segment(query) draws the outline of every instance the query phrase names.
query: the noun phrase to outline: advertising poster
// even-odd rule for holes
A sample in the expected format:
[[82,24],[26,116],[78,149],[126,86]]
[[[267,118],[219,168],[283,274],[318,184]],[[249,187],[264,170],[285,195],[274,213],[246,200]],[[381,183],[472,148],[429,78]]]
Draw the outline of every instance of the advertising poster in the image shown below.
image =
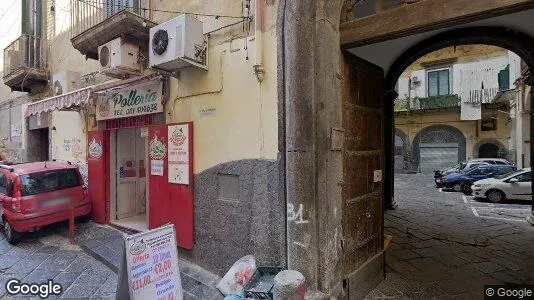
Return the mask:
[[190,180],[189,175],[190,164],[189,141],[189,124],[183,124],[181,125],[170,125],[168,128],[168,137],[169,141],[168,150],[168,167],[169,183],[182,184],[188,185]]
[[[182,288],[178,262],[176,243],[176,237],[174,225],[167,225],[162,227],[138,234],[125,237],[125,245],[126,268],[130,299],[137,300],[151,299],[178,300],[183,299]],[[119,277],[124,276],[122,267]]]

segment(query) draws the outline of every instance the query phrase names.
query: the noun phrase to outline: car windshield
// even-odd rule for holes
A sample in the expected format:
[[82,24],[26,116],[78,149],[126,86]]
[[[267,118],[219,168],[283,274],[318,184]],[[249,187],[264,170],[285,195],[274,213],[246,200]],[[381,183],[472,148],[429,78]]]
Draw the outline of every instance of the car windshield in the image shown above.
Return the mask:
[[27,196],[75,187],[81,185],[75,170],[71,169],[59,170],[47,172],[34,173],[22,175],[20,176],[22,192],[22,196]]
[[517,170],[519,171],[512,171],[502,175],[495,176],[496,179],[501,179],[512,176],[516,175],[525,171],[521,170]]

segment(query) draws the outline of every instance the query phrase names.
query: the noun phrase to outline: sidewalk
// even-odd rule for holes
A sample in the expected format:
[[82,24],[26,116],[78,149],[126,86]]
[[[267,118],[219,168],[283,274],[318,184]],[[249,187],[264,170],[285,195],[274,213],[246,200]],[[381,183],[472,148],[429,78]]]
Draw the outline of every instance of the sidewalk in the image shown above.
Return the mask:
[[[116,273],[118,272],[120,260],[124,233],[109,226],[102,225],[91,222],[76,224],[76,242],[84,251],[107,266]],[[216,300],[225,298],[215,287],[221,278],[205,270],[198,266],[184,260],[179,259],[179,265],[181,276],[182,287],[184,291],[184,299],[211,299]],[[61,235],[68,236],[68,227],[63,226],[58,230]]]

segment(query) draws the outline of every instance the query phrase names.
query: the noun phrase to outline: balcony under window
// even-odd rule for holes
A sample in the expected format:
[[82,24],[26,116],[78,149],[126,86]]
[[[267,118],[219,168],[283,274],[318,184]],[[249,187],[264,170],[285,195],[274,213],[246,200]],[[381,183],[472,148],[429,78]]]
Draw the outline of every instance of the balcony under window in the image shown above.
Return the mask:
[[72,34],[71,40],[73,47],[89,58],[98,59],[98,47],[116,38],[121,37],[133,41],[141,46],[144,51],[148,48],[149,36],[149,29],[157,24],[150,20],[149,0],[71,0],[71,22],[72,26],[71,30]]
[[12,91],[18,91],[31,92],[47,85],[49,75],[46,69],[46,53],[43,42],[40,38],[27,34],[23,34],[4,49],[4,61],[3,78],[4,84],[10,87]]

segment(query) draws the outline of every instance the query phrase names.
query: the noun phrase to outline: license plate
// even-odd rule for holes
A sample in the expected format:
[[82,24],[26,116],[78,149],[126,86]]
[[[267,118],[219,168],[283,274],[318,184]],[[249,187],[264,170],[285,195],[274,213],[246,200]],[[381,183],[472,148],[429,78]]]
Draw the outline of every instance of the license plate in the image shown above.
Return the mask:
[[70,202],[70,198],[66,197],[64,198],[59,198],[47,200],[42,203],[42,207],[51,207],[56,206],[63,205]]

